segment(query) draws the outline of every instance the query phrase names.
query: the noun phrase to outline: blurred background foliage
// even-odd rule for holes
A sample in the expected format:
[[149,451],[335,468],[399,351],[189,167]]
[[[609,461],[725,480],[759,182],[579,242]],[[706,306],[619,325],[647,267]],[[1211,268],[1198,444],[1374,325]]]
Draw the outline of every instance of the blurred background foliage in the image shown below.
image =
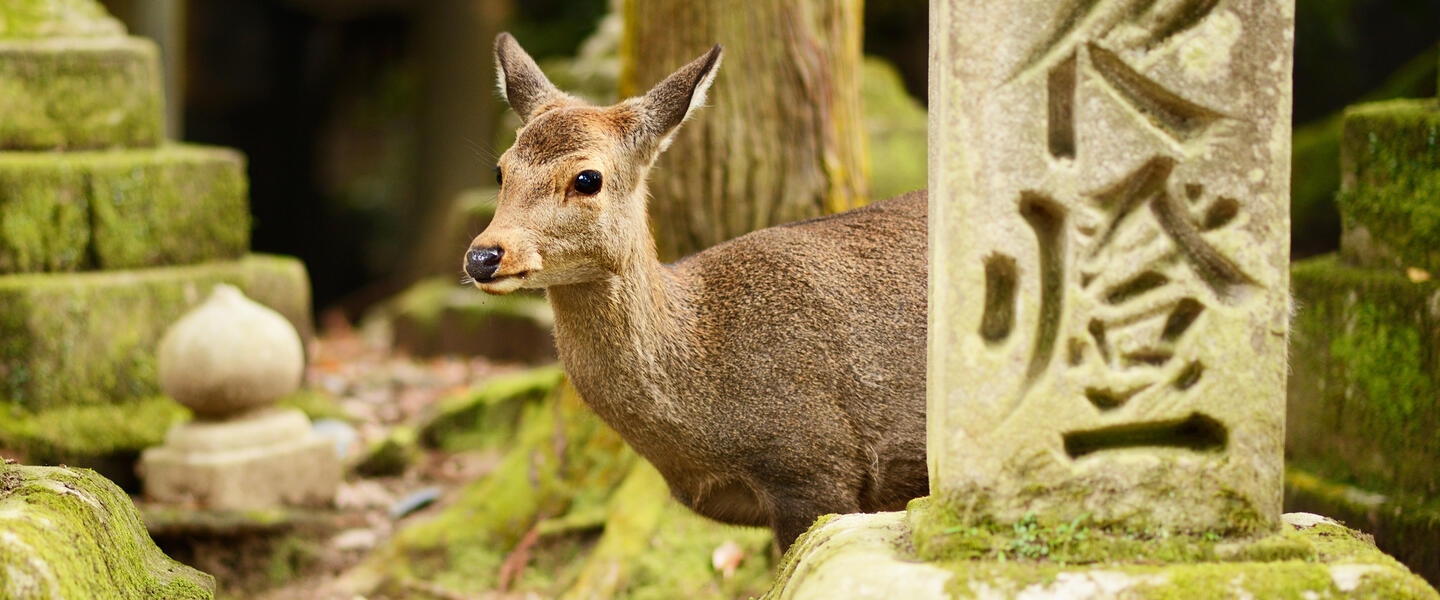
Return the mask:
[[[494,31],[509,30],[563,84],[596,86],[594,73],[566,72],[575,55],[614,53],[597,30],[614,8],[607,0],[262,0],[187,0],[179,14],[183,26],[167,34],[130,0],[107,0],[106,4],[140,34],[160,38],[168,61],[180,64],[180,96],[172,99],[176,133],[190,141],[237,147],[250,157],[255,250],[297,255],[309,265],[318,309],[335,308],[350,319],[424,275],[458,272],[461,240],[479,231],[437,232],[454,225],[452,200],[461,190],[485,185],[492,177],[492,164],[513,130],[494,94],[490,44]],[[1339,235],[1332,197],[1336,186],[1338,111],[1359,100],[1435,94],[1435,52],[1440,5],[1436,0],[1297,0],[1295,110],[1296,127],[1295,232],[1297,257],[1335,249]],[[892,63],[909,93],[924,105],[928,29],[925,0],[865,2],[865,53]],[[923,164],[886,164],[887,160],[924,162],[872,140],[872,174],[923,173]],[[899,184],[874,183],[877,192]]]

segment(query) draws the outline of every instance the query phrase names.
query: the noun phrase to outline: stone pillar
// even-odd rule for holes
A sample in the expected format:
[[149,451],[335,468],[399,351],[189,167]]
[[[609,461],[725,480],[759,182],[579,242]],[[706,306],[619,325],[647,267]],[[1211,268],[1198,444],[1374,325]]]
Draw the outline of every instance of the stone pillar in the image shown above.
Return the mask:
[[1052,522],[1084,518],[1093,526],[1160,532],[1248,534],[1278,531],[1281,507],[1287,339],[1290,130],[1293,0],[1266,2],[1215,0],[1024,0],[985,2],[932,1],[931,6],[929,453],[932,487],[939,500],[973,518],[1015,523],[1029,515]]
[[164,445],[144,451],[139,467],[147,497],[160,502],[191,503],[208,509],[239,510],[291,505],[327,506],[332,502],[342,473],[332,442],[315,434],[303,412],[272,407],[275,400],[296,390],[300,382],[304,361],[300,339],[294,327],[279,313],[249,300],[235,287],[219,284],[206,302],[178,321],[163,337],[159,353],[159,377],[165,392],[195,412],[196,420],[176,426],[167,435]]

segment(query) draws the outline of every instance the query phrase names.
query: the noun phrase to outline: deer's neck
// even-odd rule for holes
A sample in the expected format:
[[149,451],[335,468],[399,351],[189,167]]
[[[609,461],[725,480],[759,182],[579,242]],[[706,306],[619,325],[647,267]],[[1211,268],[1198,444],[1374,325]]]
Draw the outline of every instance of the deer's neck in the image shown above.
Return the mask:
[[694,321],[689,287],[681,274],[659,262],[652,243],[638,244],[610,275],[597,281],[550,287],[547,292],[555,315],[557,346],[567,371],[579,391],[597,412],[619,430],[624,427],[616,422],[650,423],[675,417],[673,386],[676,366],[695,360]]

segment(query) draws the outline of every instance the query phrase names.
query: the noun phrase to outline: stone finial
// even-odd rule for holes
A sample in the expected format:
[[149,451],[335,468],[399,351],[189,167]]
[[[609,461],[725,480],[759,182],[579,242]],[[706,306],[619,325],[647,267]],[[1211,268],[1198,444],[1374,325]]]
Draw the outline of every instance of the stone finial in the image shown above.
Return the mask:
[[161,387],[168,394],[203,417],[220,417],[267,405],[298,388],[304,364],[302,345],[295,328],[280,314],[247,298],[235,287],[222,284],[215,287],[209,299],[176,322],[164,335],[159,346],[158,367]]

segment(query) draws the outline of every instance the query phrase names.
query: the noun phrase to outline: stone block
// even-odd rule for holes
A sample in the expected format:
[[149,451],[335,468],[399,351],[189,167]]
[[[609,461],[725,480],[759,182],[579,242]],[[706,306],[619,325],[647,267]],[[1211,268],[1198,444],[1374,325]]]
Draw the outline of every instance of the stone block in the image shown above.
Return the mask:
[[35,600],[61,598],[163,598],[177,600],[208,600],[214,596],[214,578],[170,559],[153,543],[128,496],[112,483],[88,470],[62,467],[30,467],[0,463],[0,566],[0,596],[8,600]]
[[19,150],[78,149],[119,147],[151,147],[163,141],[163,92],[158,50],[154,43],[140,37],[113,36],[0,39],[0,115],[0,149]]
[[1440,409],[1440,292],[1440,281],[1414,282],[1402,274],[1343,265],[1332,256],[1299,262],[1292,269],[1292,283],[1299,309],[1293,328],[1291,356],[1293,373],[1288,392],[1286,448],[1289,460],[1330,478],[1358,483],[1365,487],[1429,496],[1440,495]]
[[110,37],[124,35],[125,30],[122,24],[107,13],[100,3],[95,0],[8,0],[0,10],[0,39],[20,38],[75,37]]
[[1280,525],[1289,290],[1289,201],[1293,0],[1258,3],[1126,3],[1039,0],[1022,2],[949,2],[932,14],[930,131],[928,445],[932,491],[956,512],[980,522],[1018,523],[1028,515],[1064,523],[1083,515],[1101,527],[1138,531],[1245,536],[1277,531]]
[[139,492],[139,483],[134,473],[135,461],[143,449],[160,444],[169,428],[189,418],[190,412],[170,398],[153,396],[129,402],[99,405],[61,406],[35,414],[0,401],[0,448],[29,464],[74,466],[93,469],[125,490]]
[[332,441],[314,434],[304,413],[293,409],[274,409],[257,412],[246,417],[221,421],[192,421],[173,428],[167,435],[164,445],[144,450],[138,468],[147,498],[158,502],[195,505],[204,509],[225,510],[259,509],[285,505],[322,507],[332,504],[341,476],[340,464]]
[[1353,106],[1346,111],[1341,150],[1341,190],[1336,199],[1342,218],[1342,255],[1350,262],[1366,266],[1397,268],[1414,267],[1440,274],[1440,99],[1397,100]]
[[[993,556],[918,562],[905,513],[881,513],[825,517],[799,539],[780,568],[776,583],[763,600],[793,600],[831,598],[869,599],[904,598],[917,600],[963,598],[1368,598],[1440,598],[1426,582],[1375,548],[1366,536],[1318,515],[1300,513],[1286,514],[1282,531],[1247,546],[1250,555],[1234,553],[1242,548],[1212,542],[1210,559],[1174,561],[1145,551],[1145,546],[1162,546],[1165,540],[1136,541],[1136,554],[1125,558],[1104,558],[1079,564],[1040,556],[1023,556],[1006,546]],[[1029,536],[1019,548],[1044,549],[1075,539],[1077,533],[1032,528],[1019,534]],[[959,538],[977,535],[963,528],[953,533]],[[1297,559],[1288,552],[1299,551],[1305,558]]]
[[0,390],[1,406],[33,413],[61,406],[96,405],[118,403],[159,394],[155,358],[159,338],[175,320],[206,297],[217,282],[237,285],[247,296],[279,312],[294,324],[305,341],[312,335],[309,280],[302,263],[292,258],[253,254],[240,260],[126,271],[113,271],[67,274],[24,274],[0,276]]
[[1373,536],[1377,547],[1402,562],[1433,585],[1440,585],[1440,500],[1406,493],[1379,493],[1322,477],[1303,469],[1291,467],[1286,470],[1285,505],[1287,511],[1300,511],[1324,514]]
[[460,286],[453,279],[441,277],[421,281],[379,309],[372,318],[391,323],[395,348],[416,356],[459,355],[483,356],[498,361],[536,364],[556,361],[556,350],[553,335],[553,313],[543,296],[525,293],[502,296],[492,296],[476,292],[473,288]]
[[187,145],[166,145],[157,149],[84,152],[0,152],[0,273],[118,269],[183,264],[238,257],[248,251],[250,222],[244,156],[230,149]]

